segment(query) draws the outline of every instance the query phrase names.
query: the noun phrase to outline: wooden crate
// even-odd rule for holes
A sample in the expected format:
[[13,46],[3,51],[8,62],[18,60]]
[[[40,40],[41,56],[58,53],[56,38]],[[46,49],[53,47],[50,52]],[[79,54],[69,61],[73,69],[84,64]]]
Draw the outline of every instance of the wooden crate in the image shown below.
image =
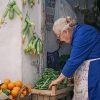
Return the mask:
[[71,100],[71,98],[68,99],[67,96],[67,92],[73,89],[71,88],[73,87],[69,87],[69,86],[66,88],[58,90],[57,91],[55,85],[54,87],[53,85],[52,90],[42,90],[32,89],[32,100]]

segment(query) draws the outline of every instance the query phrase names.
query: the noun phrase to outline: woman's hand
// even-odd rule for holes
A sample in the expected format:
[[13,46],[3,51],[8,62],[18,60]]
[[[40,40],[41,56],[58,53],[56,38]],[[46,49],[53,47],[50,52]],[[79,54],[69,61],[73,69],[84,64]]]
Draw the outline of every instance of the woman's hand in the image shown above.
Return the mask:
[[49,89],[53,88],[51,87],[54,86],[56,85],[56,86],[60,84],[65,78],[65,76],[61,73],[59,77],[55,80],[51,82],[50,86],[49,84]]
[[57,79],[53,81],[52,81],[50,85],[49,86],[49,90],[50,88],[51,90],[52,86],[56,86],[60,83],[57,81]]

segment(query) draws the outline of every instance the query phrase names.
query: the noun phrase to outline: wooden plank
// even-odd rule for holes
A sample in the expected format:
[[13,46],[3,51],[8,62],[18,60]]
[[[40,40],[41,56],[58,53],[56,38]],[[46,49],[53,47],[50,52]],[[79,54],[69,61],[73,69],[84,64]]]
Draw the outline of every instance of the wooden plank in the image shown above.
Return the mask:
[[57,90],[56,86],[52,86],[52,94],[55,95]]
[[62,100],[66,100],[64,96],[63,98],[59,99]]
[[[57,100],[60,99],[65,98],[67,95],[68,94],[61,94],[56,96]],[[64,100],[65,99],[63,99],[63,100]]]
[[57,90],[55,95],[58,95],[63,93],[67,93],[68,89],[69,88],[64,88],[66,89]]
[[48,96],[44,96],[44,100],[50,100],[50,97]]
[[63,93],[67,93],[68,89],[69,88],[67,88],[63,89],[54,91],[56,90],[42,90],[32,89],[32,94],[37,94],[42,95],[53,96],[58,95]]
[[49,100],[57,100],[56,97],[57,96],[51,96]]
[[55,95],[57,95],[65,93],[67,94],[67,92],[73,90],[73,87],[69,87],[59,90],[57,90]]
[[40,95],[38,95],[38,100],[44,100],[44,96]]
[[46,95],[51,96],[52,95],[52,91],[50,90],[42,90],[32,89],[32,94],[33,94]]
[[54,96],[59,95],[64,93],[68,94],[66,93],[74,88],[72,87],[68,87],[63,89],[57,90],[56,90],[55,86],[54,88],[51,89],[53,90],[44,90],[32,89],[32,94],[45,95],[50,96]]
[[32,100],[38,100],[38,95],[37,94],[33,94],[32,96]]

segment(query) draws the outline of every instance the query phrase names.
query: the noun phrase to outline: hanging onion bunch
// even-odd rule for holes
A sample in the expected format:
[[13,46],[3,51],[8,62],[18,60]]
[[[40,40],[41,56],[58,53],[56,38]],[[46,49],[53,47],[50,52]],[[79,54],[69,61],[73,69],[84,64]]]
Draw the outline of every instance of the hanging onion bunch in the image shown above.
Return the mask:
[[35,4],[36,0],[22,0],[23,5],[26,5],[27,1],[28,3],[31,7],[32,8]]
[[29,37],[32,38],[33,36],[33,35],[35,28],[35,24],[33,23],[32,22],[29,17],[27,13],[24,21],[22,25],[22,42],[24,43],[27,35],[31,36]]
[[33,36],[30,40],[27,46],[24,50],[25,53],[27,54],[36,55],[40,55],[43,51],[43,44],[40,38],[39,38],[35,36]]
[[15,12],[20,18],[22,21],[23,16],[22,18],[22,13],[18,6],[17,5],[15,0],[10,0],[8,3],[4,13],[3,14],[2,18],[3,17],[4,18],[8,16],[10,20],[11,18],[11,21],[14,17]]

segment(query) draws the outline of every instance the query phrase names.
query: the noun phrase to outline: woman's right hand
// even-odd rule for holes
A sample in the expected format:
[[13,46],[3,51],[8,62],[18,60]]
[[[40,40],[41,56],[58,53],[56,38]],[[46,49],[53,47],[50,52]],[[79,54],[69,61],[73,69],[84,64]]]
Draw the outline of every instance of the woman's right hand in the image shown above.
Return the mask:
[[49,84],[49,89],[51,89],[53,85],[54,87],[55,85],[58,86],[65,78],[65,76],[61,73],[59,77],[55,80],[51,82],[50,86]]
[[49,90],[50,88],[51,90],[52,86],[56,86],[60,83],[57,81],[57,79],[53,81],[52,81],[50,85],[49,86]]

